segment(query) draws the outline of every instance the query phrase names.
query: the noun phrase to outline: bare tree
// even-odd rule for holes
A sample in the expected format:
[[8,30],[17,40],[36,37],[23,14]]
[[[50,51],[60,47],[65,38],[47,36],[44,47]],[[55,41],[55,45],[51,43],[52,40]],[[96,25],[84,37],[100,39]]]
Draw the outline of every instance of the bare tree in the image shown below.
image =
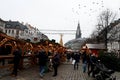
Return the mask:
[[98,22],[96,26],[96,30],[97,34],[96,38],[99,38],[97,39],[99,43],[99,39],[100,41],[102,38],[102,42],[104,42],[107,49],[107,34],[109,30],[107,30],[111,27],[109,26],[111,22],[112,24],[114,20],[115,20],[116,16],[117,15],[108,9],[106,9],[106,10],[101,12],[101,13],[98,17],[98,21],[97,19]]
[[115,20],[116,16],[116,13],[114,13],[108,9],[104,10],[106,11],[101,12],[101,13],[98,17],[97,30],[100,31],[102,30],[109,25],[111,24],[109,23],[111,23]]

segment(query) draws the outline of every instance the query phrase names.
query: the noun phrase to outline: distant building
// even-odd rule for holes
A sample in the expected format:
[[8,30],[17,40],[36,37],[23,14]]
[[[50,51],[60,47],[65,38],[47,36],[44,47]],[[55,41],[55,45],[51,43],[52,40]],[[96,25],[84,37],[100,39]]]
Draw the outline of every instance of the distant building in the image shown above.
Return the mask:
[[26,25],[28,29],[24,31],[28,32],[25,34],[27,36],[26,39],[30,40],[30,41],[35,43],[40,41],[42,39],[47,40],[49,38],[47,36],[42,33],[36,28],[35,28],[29,24],[26,24]]
[[[18,39],[23,39],[34,43],[38,42],[42,39],[46,40],[47,38],[48,40],[48,37],[42,33],[36,28],[31,26],[30,24],[25,24],[24,26],[24,24],[17,21],[13,21],[9,20],[10,21],[5,21],[5,28],[4,32],[8,35],[14,37]],[[2,22],[4,22],[3,20]]]
[[78,22],[77,31],[76,29],[76,33],[75,37],[76,35],[75,39],[73,39],[69,41],[66,43],[65,42],[65,47],[66,47],[73,50],[79,50],[83,47],[82,46],[84,43],[86,39],[87,38],[81,38],[81,34],[80,25]]
[[118,22],[118,24],[114,26],[112,26],[112,27],[108,33],[107,37],[108,41],[107,46],[108,44],[108,51],[120,51],[120,20],[116,21]]
[[24,34],[24,30],[28,28],[27,27],[21,23],[17,21],[13,21],[9,20],[11,21],[6,21],[5,28],[5,33],[10,36],[20,39],[25,37]]
[[0,32],[5,32],[5,21],[3,21],[0,17]]
[[[98,34],[99,42],[99,43],[103,43],[107,45],[105,45],[106,47],[109,52],[113,51],[116,52],[120,51],[120,19],[117,20],[113,21],[115,22],[110,23],[110,25],[109,25],[99,32],[101,33]],[[107,35],[107,38],[104,36]]]
[[85,42],[86,38],[79,38],[77,39],[73,39],[69,41],[66,43],[65,42],[65,47],[66,47],[73,50],[80,50]]

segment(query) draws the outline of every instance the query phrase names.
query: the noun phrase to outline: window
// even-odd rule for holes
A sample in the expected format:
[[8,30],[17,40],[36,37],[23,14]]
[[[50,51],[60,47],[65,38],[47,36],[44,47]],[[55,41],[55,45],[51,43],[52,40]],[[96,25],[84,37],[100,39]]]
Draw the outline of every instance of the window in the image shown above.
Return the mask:
[[7,27],[8,27],[12,26],[8,24]]
[[12,30],[12,34],[14,34],[14,30]]
[[3,27],[5,25],[1,22],[0,21],[0,26]]
[[23,36],[24,36],[24,31],[21,31],[20,35]]
[[11,31],[12,30],[9,30],[9,35]]
[[5,33],[7,33],[7,30],[5,30]]

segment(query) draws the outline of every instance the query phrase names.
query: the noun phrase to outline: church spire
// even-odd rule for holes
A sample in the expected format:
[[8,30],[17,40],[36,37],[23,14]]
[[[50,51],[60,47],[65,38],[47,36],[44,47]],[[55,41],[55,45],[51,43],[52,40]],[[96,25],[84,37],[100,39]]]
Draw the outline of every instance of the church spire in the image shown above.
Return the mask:
[[81,34],[80,25],[78,21],[78,24],[76,32],[76,39],[79,38],[81,38]]

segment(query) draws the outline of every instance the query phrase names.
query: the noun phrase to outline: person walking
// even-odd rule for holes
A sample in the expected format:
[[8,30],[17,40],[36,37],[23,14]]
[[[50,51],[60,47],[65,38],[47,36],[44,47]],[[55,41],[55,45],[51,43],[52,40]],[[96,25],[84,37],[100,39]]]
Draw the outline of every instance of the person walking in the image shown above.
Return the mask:
[[74,57],[73,57],[75,61],[74,66],[74,70],[76,70],[77,69],[78,70],[79,63],[80,61],[80,54],[77,52],[75,52],[74,55]]
[[58,67],[60,63],[60,56],[57,50],[55,50],[54,53],[52,60],[54,72],[53,77],[57,76],[58,71]]
[[92,54],[92,52],[90,50],[89,53],[87,55],[87,72],[89,72],[91,68],[91,63],[90,58]]
[[45,69],[48,59],[47,55],[44,49],[42,48],[40,48],[40,50],[38,54],[39,62],[39,71],[40,77],[43,77],[44,75]]
[[16,77],[17,75],[17,73],[20,61],[22,52],[21,53],[20,47],[18,47],[14,50],[13,54],[14,56],[13,61],[14,65],[12,73],[13,74],[11,75]]
[[68,51],[66,52],[67,62],[70,62],[71,56],[71,55],[70,51]]
[[87,72],[86,71],[87,63],[87,54],[85,50],[82,55],[82,61],[83,73]]
[[97,62],[97,56],[96,58],[95,53],[93,53],[90,57],[90,61],[91,65],[89,66],[91,66],[91,70],[89,70],[88,75],[89,77],[92,72],[92,77],[95,77],[95,72],[94,71],[95,65]]

